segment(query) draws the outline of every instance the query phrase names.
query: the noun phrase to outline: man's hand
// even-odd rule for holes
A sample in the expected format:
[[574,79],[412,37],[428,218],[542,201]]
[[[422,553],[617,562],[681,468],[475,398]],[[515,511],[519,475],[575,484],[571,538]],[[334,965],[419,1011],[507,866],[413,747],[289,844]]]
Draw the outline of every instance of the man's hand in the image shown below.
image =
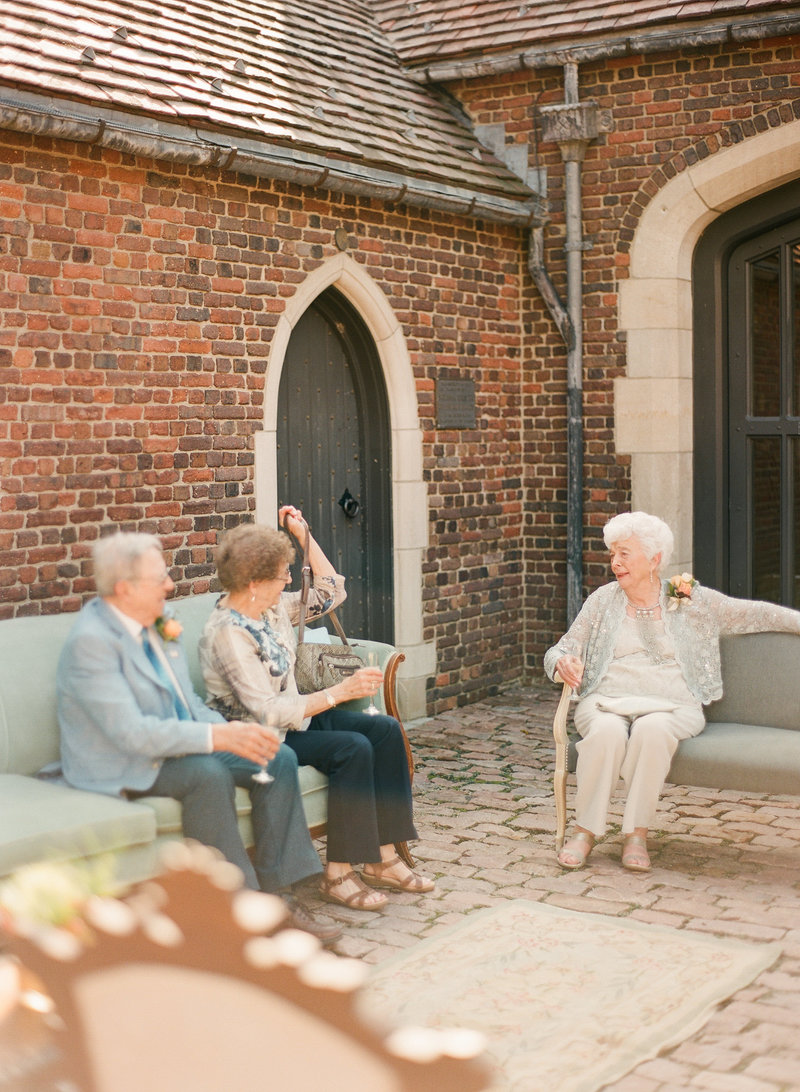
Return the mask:
[[277,754],[280,744],[280,737],[274,730],[256,722],[232,721],[212,724],[213,751],[229,751],[260,765],[265,765]]

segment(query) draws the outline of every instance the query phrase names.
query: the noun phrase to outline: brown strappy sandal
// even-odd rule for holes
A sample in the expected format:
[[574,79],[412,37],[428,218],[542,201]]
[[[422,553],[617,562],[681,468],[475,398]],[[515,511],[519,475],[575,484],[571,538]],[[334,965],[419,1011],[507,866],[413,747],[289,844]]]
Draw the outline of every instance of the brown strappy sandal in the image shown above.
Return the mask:
[[[344,906],[351,909],[370,911],[380,911],[389,900],[384,896],[374,899],[376,892],[366,885],[354,871],[350,870],[341,876],[334,879],[324,876],[320,882],[320,895],[326,901]],[[359,889],[348,896],[338,893],[334,890],[348,880],[352,881]]]
[[389,889],[411,893],[424,893],[432,891],[435,886],[434,881],[409,869],[409,875],[402,879],[385,874],[398,864],[404,864],[396,854],[390,860],[373,863],[371,861],[369,866],[372,871],[363,870],[363,879],[373,887]]

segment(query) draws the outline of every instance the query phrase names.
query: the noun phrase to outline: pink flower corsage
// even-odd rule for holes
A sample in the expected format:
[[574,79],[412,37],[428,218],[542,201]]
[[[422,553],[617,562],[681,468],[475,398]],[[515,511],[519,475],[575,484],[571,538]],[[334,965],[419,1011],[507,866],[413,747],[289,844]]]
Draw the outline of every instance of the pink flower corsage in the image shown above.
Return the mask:
[[682,601],[690,602],[693,589],[697,583],[696,579],[689,572],[684,572],[679,575],[674,576],[667,582],[666,595],[670,601],[667,608],[669,611],[676,610]]
[[181,636],[183,627],[179,621],[175,618],[161,615],[157,618],[154,624],[162,639],[166,642],[177,640]]

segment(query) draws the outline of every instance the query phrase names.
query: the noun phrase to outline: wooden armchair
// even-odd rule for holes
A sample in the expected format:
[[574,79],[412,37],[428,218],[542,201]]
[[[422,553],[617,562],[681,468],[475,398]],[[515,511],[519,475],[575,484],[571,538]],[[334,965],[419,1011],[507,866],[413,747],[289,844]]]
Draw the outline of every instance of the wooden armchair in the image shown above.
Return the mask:
[[277,897],[231,888],[231,867],[203,846],[175,842],[167,851],[172,869],[135,889],[124,899],[90,900],[67,928],[45,926],[9,933],[4,946],[19,959],[29,979],[27,992],[55,1004],[55,1016],[36,1018],[30,1003],[0,1021],[0,1087],[11,1092],[53,1092],[67,1088],[87,1092],[208,1092],[259,1086],[303,1092],[344,1092],[356,1086],[379,1092],[476,1092],[489,1086],[490,1070],[482,1058],[483,1036],[460,1029],[384,1028],[365,1019],[357,1005],[357,993],[369,970],[363,963],[324,952],[312,936],[282,927],[286,909]]

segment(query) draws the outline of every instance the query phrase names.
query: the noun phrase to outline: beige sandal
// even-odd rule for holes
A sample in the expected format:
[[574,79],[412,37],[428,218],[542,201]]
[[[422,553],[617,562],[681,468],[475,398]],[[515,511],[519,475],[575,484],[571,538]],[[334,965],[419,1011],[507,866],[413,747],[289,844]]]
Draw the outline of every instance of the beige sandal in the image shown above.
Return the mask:
[[636,872],[647,872],[651,870],[651,864],[648,852],[646,839],[640,835],[632,834],[625,837],[622,852],[621,864],[627,869]]
[[[590,833],[580,830],[565,843],[557,855],[557,860],[561,867],[568,870],[577,870],[583,868],[594,846],[594,838]],[[566,860],[567,856],[573,858],[573,862]]]
[[432,891],[435,886],[434,881],[409,869],[409,875],[402,879],[385,874],[398,864],[403,864],[399,856],[396,855],[389,860],[370,864],[371,873],[364,869],[363,876],[364,880],[373,887],[389,889],[414,893],[423,893]]
[[[334,879],[330,878],[326,875],[320,880],[320,895],[326,901],[344,906],[353,909],[369,911],[379,911],[389,902],[385,895],[376,897],[376,892],[365,885],[361,879],[354,871],[350,870],[341,876]],[[348,880],[352,881],[359,889],[348,896],[338,893],[335,889]]]

